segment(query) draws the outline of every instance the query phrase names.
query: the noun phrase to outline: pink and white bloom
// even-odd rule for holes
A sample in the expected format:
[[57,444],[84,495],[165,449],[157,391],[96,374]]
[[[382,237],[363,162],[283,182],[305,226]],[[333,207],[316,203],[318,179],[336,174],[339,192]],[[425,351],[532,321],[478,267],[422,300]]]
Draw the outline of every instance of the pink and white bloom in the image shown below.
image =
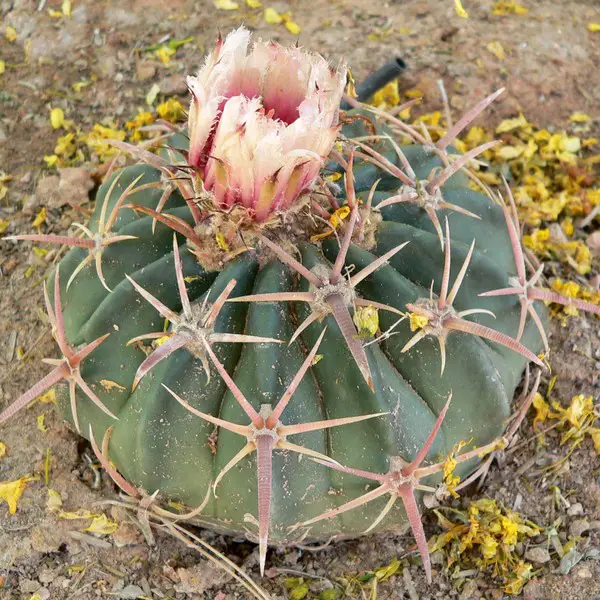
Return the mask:
[[276,44],[259,40],[250,47],[250,32],[242,27],[228,35],[224,42],[220,39],[196,77],[188,77],[187,81],[192,97],[189,115],[189,164],[195,167],[205,190],[213,192],[217,204],[224,208],[237,204],[248,208],[259,222],[276,211],[286,209],[313,184],[325,159],[331,151],[337,134],[339,106],[346,80],[345,65],[333,70],[322,56],[296,48],[284,48]]

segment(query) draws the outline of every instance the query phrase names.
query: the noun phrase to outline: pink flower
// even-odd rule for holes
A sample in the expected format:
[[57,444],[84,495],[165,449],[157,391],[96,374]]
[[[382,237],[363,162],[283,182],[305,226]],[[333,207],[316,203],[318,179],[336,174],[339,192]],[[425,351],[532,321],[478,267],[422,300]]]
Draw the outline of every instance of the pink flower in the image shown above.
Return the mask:
[[190,148],[189,163],[196,168],[204,189],[213,193],[217,204],[225,208],[237,203],[250,210],[259,222],[276,211],[286,209],[313,184],[325,159],[331,151],[337,134],[339,105],[346,80],[345,65],[333,70],[322,56],[294,48],[285,48],[273,43],[257,41],[249,48],[250,34],[245,28],[240,28],[228,35],[224,42],[220,39],[196,77],[187,77],[192,98],[189,115]]

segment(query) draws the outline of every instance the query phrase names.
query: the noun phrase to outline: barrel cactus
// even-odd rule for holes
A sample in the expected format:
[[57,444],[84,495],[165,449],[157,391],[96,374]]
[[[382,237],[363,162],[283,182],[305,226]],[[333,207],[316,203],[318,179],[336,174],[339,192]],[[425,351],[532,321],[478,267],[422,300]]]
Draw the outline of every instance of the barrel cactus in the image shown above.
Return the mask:
[[[471,190],[465,166],[490,144],[460,156],[450,143],[498,94],[479,103],[437,143],[390,115],[363,106],[340,113],[339,106],[347,80],[344,65],[333,70],[321,56],[260,41],[251,43],[248,31],[241,28],[219,42],[196,77],[188,78],[192,98],[187,129],[167,132],[157,152],[114,142],[140,161],[108,175],[97,193],[95,210],[87,227],[79,225],[81,236],[23,235],[17,238],[72,247],[50,277],[45,294],[49,319],[63,358],[49,361],[55,369],[1,414],[1,423],[55,383],[61,412],[79,433],[90,440],[102,464],[124,490],[172,515],[174,502],[193,508],[194,521],[230,534],[246,534],[260,543],[260,566],[264,569],[267,544],[285,544],[412,527],[428,576],[430,569],[418,504],[422,491],[450,485],[448,455],[457,466],[452,478],[470,476],[478,467],[481,456],[502,446],[514,392],[529,361],[544,366],[537,354],[545,344],[543,300],[568,301],[538,289],[527,278],[516,213],[498,197]],[[457,453],[457,445],[466,442],[469,449]]]

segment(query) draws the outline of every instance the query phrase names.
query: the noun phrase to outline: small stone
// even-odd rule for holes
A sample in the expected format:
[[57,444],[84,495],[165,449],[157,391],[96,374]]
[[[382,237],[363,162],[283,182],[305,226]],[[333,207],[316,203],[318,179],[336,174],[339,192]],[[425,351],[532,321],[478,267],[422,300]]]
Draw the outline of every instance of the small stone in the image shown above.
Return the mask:
[[574,575],[575,575],[580,578],[585,579],[589,579],[593,577],[593,575],[590,569],[586,566],[581,566],[574,570]]
[[549,552],[546,548],[542,547],[535,547],[527,550],[525,554],[525,559],[533,563],[538,564],[544,564],[550,561],[551,559]]
[[138,81],[145,81],[153,78],[156,74],[157,68],[155,64],[149,61],[139,61],[136,66],[136,73]]
[[567,511],[567,515],[570,516],[578,516],[583,514],[583,508],[582,504],[578,502],[571,505],[569,509]]
[[600,255],[600,231],[595,231],[589,235],[586,239],[586,244],[595,255]]
[[585,519],[577,519],[572,522],[569,527],[569,535],[572,537],[581,537],[583,533],[589,530],[589,522]]
[[162,78],[159,83],[161,93],[166,96],[186,94],[187,90],[187,86],[185,76],[181,74],[175,74]]

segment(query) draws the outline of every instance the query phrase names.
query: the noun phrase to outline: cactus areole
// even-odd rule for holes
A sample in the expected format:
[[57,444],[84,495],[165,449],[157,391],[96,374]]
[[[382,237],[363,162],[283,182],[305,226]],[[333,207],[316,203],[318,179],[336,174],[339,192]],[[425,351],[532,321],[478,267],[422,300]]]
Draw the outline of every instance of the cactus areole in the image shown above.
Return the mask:
[[528,363],[542,364],[537,355],[545,343],[546,308],[528,295],[517,215],[500,197],[473,190],[468,163],[490,145],[459,155],[450,143],[498,94],[482,101],[437,141],[392,116],[365,106],[344,112],[338,110],[347,78],[344,66],[333,69],[320,55],[250,39],[248,31],[240,28],[218,44],[196,76],[187,79],[192,97],[187,128],[165,133],[162,149],[114,143],[140,162],[109,174],[97,194],[94,214],[77,236],[29,235],[20,238],[71,245],[46,287],[47,311],[62,354],[49,374],[0,416],[0,423],[54,383],[64,417],[89,440],[107,470],[128,493],[177,514],[178,503],[195,512],[195,522],[259,542],[262,569],[268,544],[289,544],[412,528],[428,574],[430,570],[419,505],[423,492],[450,488],[447,458],[459,442],[468,443],[455,459],[454,482],[473,473],[484,455],[501,446],[514,392]]

